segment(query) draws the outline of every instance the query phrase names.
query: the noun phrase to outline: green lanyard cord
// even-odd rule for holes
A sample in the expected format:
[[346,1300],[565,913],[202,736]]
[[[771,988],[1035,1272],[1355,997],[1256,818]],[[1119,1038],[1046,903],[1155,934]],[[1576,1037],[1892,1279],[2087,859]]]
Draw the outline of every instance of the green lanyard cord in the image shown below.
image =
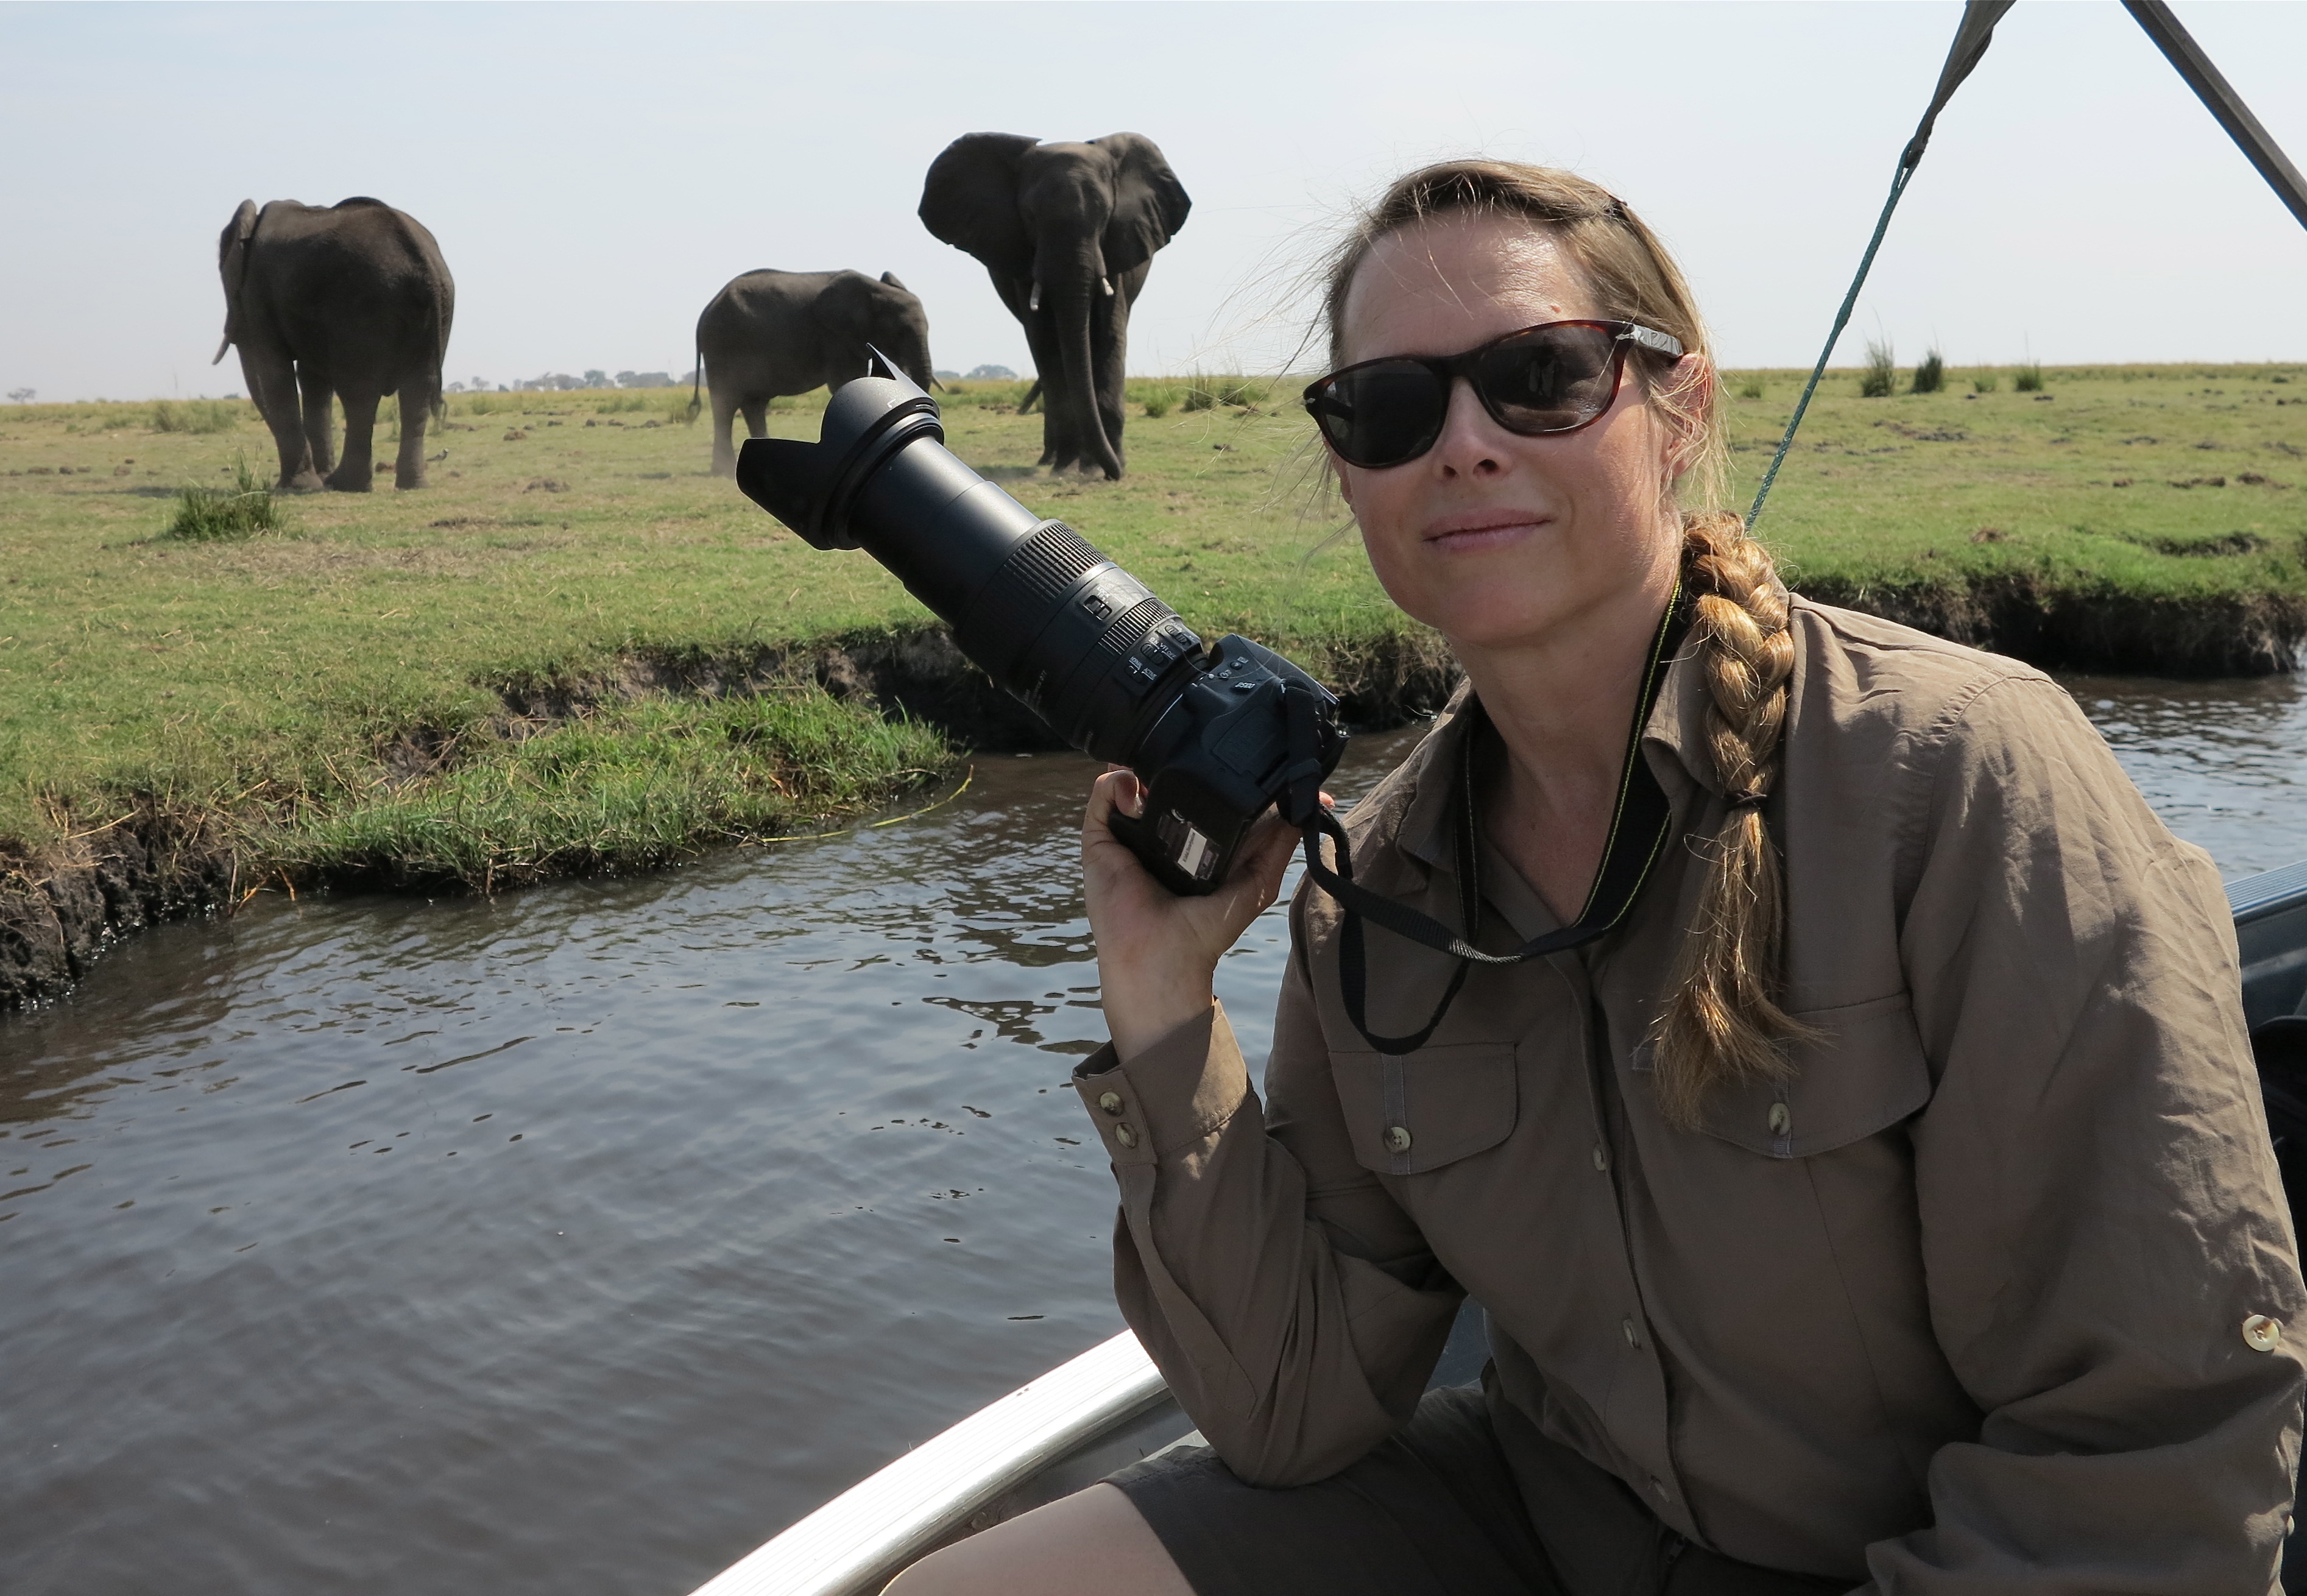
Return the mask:
[[1841,333],[1847,325],[1896,208],[1915,167],[1904,155],[1886,202],[1857,270],[1835,319],[1827,339],[1745,519],[1750,531],[1757,520]]
[[1930,103],[1904,150],[1887,200],[1828,338],[1745,520],[1749,530],[1755,525],[1831,356],[1848,321],[1898,203],[1927,145],[1938,116],[1956,90],[1977,66],[1991,41],[1994,28],[2013,0],[1966,0],[1964,12]]

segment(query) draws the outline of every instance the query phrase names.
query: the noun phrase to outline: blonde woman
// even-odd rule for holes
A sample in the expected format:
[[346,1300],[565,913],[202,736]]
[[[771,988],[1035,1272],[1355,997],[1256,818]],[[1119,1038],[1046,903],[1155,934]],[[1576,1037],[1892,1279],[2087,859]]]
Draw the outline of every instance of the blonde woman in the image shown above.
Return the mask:
[[[1116,1283],[1122,1308],[1206,1440],[939,1553],[896,1582],[902,1594],[1635,1593],[2268,1592],[2288,1526],[2301,1412],[2302,1284],[2243,1034],[2233,936],[2210,862],[2164,829],[2063,691],[2033,669],[1790,596],[1737,517],[1721,512],[1717,377],[1690,290],[1654,236],[1611,194],[1565,172],[1466,161],[1398,181],[1339,253],[1325,304],[1334,369],[1308,396],[1376,574],[1394,604],[1447,639],[1468,681],[1427,739],[1343,824],[1358,885],[1458,932],[1487,959],[1437,951],[1371,923],[1316,885],[1301,890],[1262,1102],[1211,992],[1215,962],[1276,891],[1293,838],[1275,828],[1223,895],[1171,898],[1107,833],[1106,816],[1142,801],[1126,772],[1100,779],[1085,824],[1085,866],[1112,1043],[1077,1077],[1121,1187]],[[1479,1388],[1420,1393],[1466,1295],[1488,1309],[1492,1358]]]

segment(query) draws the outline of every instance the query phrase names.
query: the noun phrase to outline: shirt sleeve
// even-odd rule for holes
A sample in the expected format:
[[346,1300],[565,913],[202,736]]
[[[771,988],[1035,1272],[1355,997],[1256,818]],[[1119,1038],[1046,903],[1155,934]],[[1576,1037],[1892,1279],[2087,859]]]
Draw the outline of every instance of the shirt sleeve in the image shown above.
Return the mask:
[[2169,836],[2063,689],[2037,678],[2003,678],[1951,710],[1918,813],[1901,952],[1936,1092],[1910,1129],[1933,1328],[1951,1367],[1984,1416],[1977,1439],[1943,1446],[1927,1466],[1932,1525],[1867,1549],[1874,1590],[1909,1596],[2131,1592],[2268,1592],[2289,1519],[2302,1415],[2303,1284],[2243,1025],[2233,922],[2208,857]]
[[1125,1063],[1108,1047],[1077,1068],[1074,1081],[1112,1162],[1121,1197],[1115,1250],[1117,1295],[1125,1317],[1205,1437],[1236,1473],[1254,1485],[1282,1486],[1323,1479],[1359,1459],[1410,1417],[1440,1351],[1462,1291],[1437,1265],[1417,1227],[1352,1155],[1298,943],[1283,984],[1266,1081],[1271,1103],[1263,1111],[1221,1007],[1174,1030]]

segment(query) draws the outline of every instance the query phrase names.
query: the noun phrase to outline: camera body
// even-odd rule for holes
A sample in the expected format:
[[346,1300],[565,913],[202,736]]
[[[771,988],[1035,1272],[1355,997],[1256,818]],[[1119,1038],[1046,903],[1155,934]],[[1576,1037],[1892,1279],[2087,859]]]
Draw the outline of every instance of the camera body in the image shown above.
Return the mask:
[[1147,788],[1143,819],[1115,815],[1111,829],[1171,891],[1189,895],[1214,890],[1255,819],[1279,801],[1288,811],[1306,807],[1346,745],[1335,698],[1288,659],[1233,635],[1207,647],[1171,608],[1062,522],[1038,517],[945,449],[937,403],[876,351],[871,373],[837,388],[828,405],[819,442],[750,438],[740,451],[737,483],[748,496],[819,549],[864,549],[950,626],[961,651],[1039,715],[1073,748],[1136,771]]

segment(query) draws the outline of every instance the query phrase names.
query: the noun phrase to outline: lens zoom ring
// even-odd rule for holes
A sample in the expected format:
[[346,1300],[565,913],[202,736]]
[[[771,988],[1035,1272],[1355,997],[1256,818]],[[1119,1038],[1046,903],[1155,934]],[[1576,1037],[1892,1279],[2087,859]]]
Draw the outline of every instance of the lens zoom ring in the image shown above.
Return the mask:
[[1015,654],[1041,632],[1054,605],[1088,571],[1105,562],[1103,557],[1067,525],[1054,521],[1044,524],[1012,552],[976,598],[958,631],[963,649],[1000,679]]
[[1005,593],[1031,606],[1040,606],[1059,595],[1104,558],[1066,524],[1053,521],[1042,527],[1010,555],[996,580]]

